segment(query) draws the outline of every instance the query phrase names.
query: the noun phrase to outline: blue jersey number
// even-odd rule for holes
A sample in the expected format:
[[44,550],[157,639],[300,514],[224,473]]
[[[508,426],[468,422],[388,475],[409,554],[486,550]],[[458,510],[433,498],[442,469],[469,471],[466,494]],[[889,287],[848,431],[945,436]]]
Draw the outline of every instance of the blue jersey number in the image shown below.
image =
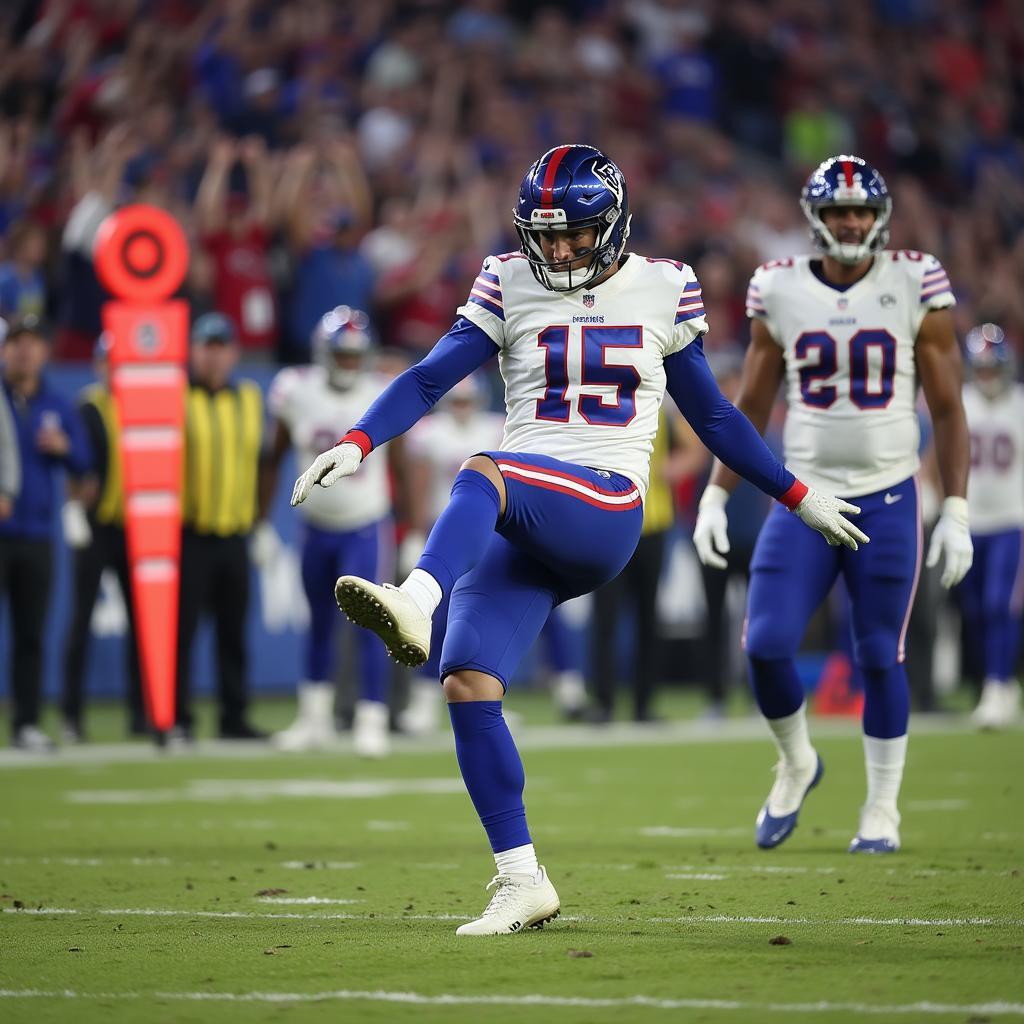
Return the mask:
[[[631,422],[636,414],[635,393],[641,382],[640,372],[633,366],[607,364],[607,353],[609,349],[642,348],[642,326],[619,327],[590,325],[582,328],[582,364],[580,374],[580,385],[602,385],[615,387],[614,404],[607,403],[598,395],[580,394],[577,400],[580,415],[588,424],[621,427]],[[544,397],[536,401],[536,419],[557,422],[569,422],[571,403],[566,397],[569,384],[568,352],[569,326],[551,326],[542,331],[538,338],[538,345],[545,349],[546,388]]]
[[[851,402],[865,410],[886,408],[893,397],[896,362],[896,340],[889,332],[882,329],[862,329],[849,339],[849,389]],[[824,330],[801,333],[794,347],[794,355],[801,360],[817,355],[816,363],[801,366],[799,370],[801,395],[805,404],[815,408],[827,409],[835,402],[838,393],[835,385],[821,383],[836,374],[838,366],[836,340]],[[873,380],[869,365],[869,354],[873,348],[879,352],[880,367],[877,376]]]

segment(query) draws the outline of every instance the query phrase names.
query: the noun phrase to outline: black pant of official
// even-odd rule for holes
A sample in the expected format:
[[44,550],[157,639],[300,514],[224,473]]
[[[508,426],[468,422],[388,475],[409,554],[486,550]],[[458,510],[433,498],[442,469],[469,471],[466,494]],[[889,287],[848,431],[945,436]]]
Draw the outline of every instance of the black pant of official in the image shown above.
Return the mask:
[[660,665],[657,626],[656,601],[665,547],[666,532],[659,531],[642,535],[633,556],[619,576],[595,591],[592,627],[592,668],[593,694],[599,709],[610,716],[614,706],[616,675],[615,641],[620,608],[624,604],[631,605],[635,613],[636,639],[633,657],[633,695],[634,717],[641,721],[649,717],[651,702]]
[[124,529],[115,525],[92,523],[92,539],[89,545],[74,551],[73,606],[65,650],[64,681],[62,701],[62,713],[67,723],[81,730],[84,705],[84,680],[91,621],[103,571],[109,567],[116,572],[126,607],[128,630],[125,638],[128,670],[127,696],[130,732],[138,734],[146,731],[146,719],[143,701],[140,666],[134,626],[134,610],[132,600]]
[[0,596],[7,594],[10,613],[12,634],[10,672],[13,703],[12,730],[15,735],[23,726],[39,724],[44,633],[52,578],[52,549],[50,540],[0,537]]
[[212,614],[215,629],[218,693],[220,707],[219,728],[222,733],[235,731],[244,725],[248,700],[247,667],[245,628],[249,594],[249,567],[247,535],[219,536],[202,534],[186,529],[183,533],[181,560],[176,719],[178,725],[190,730],[193,723],[190,702],[190,657],[195,633],[201,617],[206,613]]
[[737,575],[749,580],[753,546],[734,543],[726,556],[727,568],[723,569],[700,565],[704,585],[706,609],[706,650],[707,663],[704,670],[708,696],[714,706],[721,707],[725,703],[729,686],[728,674],[729,659],[726,647],[727,620],[726,598],[729,581]]

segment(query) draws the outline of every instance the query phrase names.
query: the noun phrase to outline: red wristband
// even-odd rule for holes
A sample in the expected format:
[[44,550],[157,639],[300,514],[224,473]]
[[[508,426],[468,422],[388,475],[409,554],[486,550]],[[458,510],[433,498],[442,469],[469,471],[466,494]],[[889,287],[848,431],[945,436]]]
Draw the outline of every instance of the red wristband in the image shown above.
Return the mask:
[[358,430],[350,430],[336,443],[335,447],[343,443],[352,443],[356,445],[361,449],[364,460],[373,449],[373,444],[369,437],[365,432]]
[[796,508],[807,494],[809,489],[807,486],[797,479],[785,493],[778,498],[779,502],[792,511]]

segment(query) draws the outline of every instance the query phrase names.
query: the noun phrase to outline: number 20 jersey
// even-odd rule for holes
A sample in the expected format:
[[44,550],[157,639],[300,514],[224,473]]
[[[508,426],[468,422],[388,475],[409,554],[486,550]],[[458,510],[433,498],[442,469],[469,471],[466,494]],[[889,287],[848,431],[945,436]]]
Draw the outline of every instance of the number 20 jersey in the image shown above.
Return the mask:
[[926,312],[955,305],[947,274],[934,256],[912,251],[882,251],[866,275],[843,291],[828,286],[813,273],[808,255],[772,261],[759,268],[752,277],[746,298],[747,317],[761,319],[784,354],[788,409],[784,431],[786,467],[809,485],[846,498],[874,493],[907,479],[918,470],[919,426],[915,405],[917,385],[914,342]]
[[507,418],[501,451],[547,455],[571,463],[622,474],[646,493],[650,458],[666,381],[663,360],[707,331],[700,287],[689,265],[632,254],[614,275],[595,287],[566,294],[550,291],[536,281],[524,256],[516,253],[487,257],[466,303],[457,311],[485,331],[499,348],[499,364],[504,381]]

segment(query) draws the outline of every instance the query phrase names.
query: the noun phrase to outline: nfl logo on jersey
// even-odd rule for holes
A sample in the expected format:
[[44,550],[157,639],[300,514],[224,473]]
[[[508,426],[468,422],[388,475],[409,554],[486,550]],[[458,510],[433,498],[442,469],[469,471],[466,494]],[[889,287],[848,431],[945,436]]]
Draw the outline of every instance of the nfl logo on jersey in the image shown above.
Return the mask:
[[595,295],[587,293],[583,295],[583,305],[587,308],[593,308],[595,301]]

